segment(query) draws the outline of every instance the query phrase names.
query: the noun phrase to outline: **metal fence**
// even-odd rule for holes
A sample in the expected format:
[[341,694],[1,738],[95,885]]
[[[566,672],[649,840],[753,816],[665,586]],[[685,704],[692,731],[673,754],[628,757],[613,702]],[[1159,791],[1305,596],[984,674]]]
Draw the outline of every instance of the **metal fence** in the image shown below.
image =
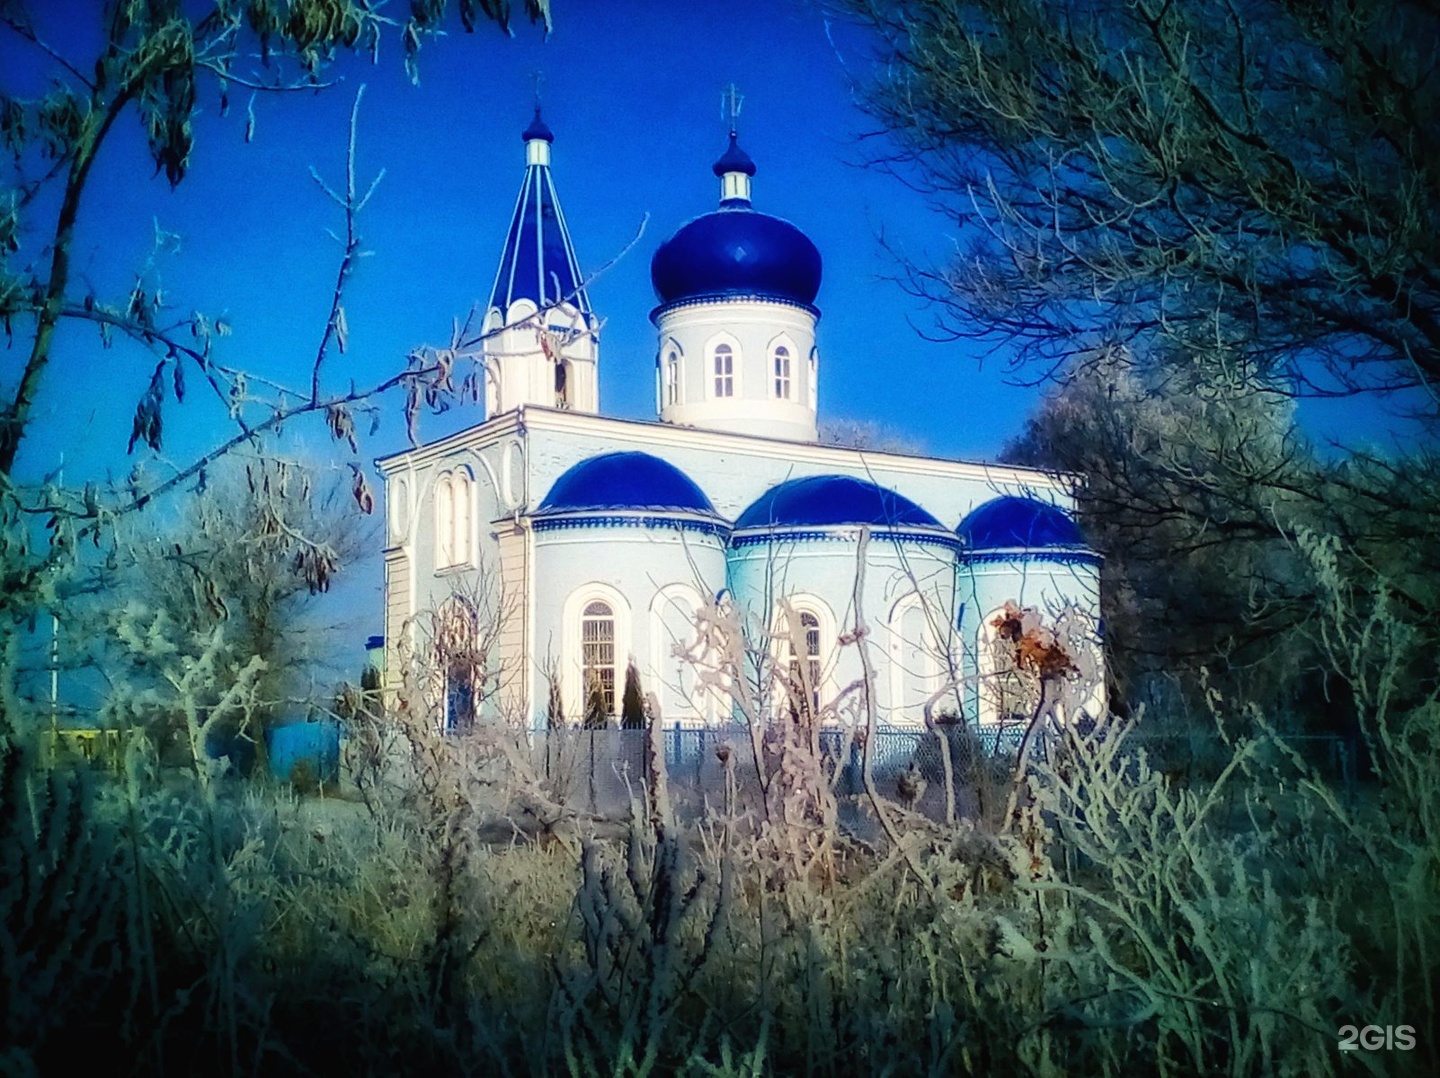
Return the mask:
[[[871,743],[871,775],[878,797],[941,820],[945,815],[945,769],[949,767],[959,815],[983,815],[987,802],[1007,785],[1024,735],[1023,727],[984,728],[952,724],[933,733],[914,727],[881,727]],[[529,737],[536,767],[554,797],[575,810],[607,818],[622,818],[644,793],[646,731],[562,729],[533,731]],[[671,798],[679,812],[693,818],[733,797],[754,805],[761,762],[770,773],[781,759],[777,730],[761,735],[758,749],[745,727],[676,728],[662,730],[662,752]],[[1134,732],[1126,739],[1127,756],[1137,765],[1142,751],[1149,766],[1173,781],[1203,783],[1217,776],[1232,751],[1218,737],[1201,734],[1169,735]],[[824,730],[816,738],[818,772],[812,774],[832,790],[843,821],[857,825],[868,813],[869,798],[864,786],[864,744],[854,731]],[[1313,735],[1285,739],[1285,744],[1314,772],[1353,794],[1357,773],[1355,743],[1340,737]],[[1038,759],[1054,749],[1041,740],[1033,750]],[[1272,752],[1276,766],[1289,767],[1293,763]]]

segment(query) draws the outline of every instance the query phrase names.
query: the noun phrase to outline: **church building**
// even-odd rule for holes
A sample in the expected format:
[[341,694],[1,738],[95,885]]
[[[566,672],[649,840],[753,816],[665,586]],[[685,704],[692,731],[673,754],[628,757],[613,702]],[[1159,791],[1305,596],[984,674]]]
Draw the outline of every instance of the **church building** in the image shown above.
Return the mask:
[[717,725],[738,717],[732,694],[705,671],[710,641],[696,641],[706,610],[723,610],[741,629],[765,718],[812,716],[820,723],[873,711],[881,724],[919,725],[925,709],[985,725],[1008,720],[1022,708],[1011,689],[985,687],[1006,674],[996,666],[995,622],[1008,601],[1049,613],[1070,605],[1097,616],[1099,558],[1082,540],[1064,481],[1036,470],[825,445],[816,439],[821,375],[821,254],[798,226],[756,208],[751,196],[756,167],[734,136],[712,169],[719,182],[719,206],[683,225],[653,253],[656,419],[639,421],[604,416],[599,399],[600,332],[551,176],[552,134],[538,111],[523,135],[526,168],[484,319],[484,422],[378,461],[386,485],[385,626],[387,678],[395,685],[405,664],[427,669],[448,728],[499,719],[534,724],[618,716],[629,666],[665,725]]

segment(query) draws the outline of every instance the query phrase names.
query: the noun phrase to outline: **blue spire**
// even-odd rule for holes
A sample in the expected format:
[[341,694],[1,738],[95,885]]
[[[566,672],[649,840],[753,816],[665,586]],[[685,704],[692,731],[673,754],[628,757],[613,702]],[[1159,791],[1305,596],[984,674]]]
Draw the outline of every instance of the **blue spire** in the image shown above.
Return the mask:
[[520,299],[529,299],[541,308],[566,301],[588,316],[593,315],[568,230],[562,213],[549,167],[550,147],[554,137],[537,107],[533,120],[521,135],[526,144],[527,169],[505,242],[489,305],[507,313],[511,304]]

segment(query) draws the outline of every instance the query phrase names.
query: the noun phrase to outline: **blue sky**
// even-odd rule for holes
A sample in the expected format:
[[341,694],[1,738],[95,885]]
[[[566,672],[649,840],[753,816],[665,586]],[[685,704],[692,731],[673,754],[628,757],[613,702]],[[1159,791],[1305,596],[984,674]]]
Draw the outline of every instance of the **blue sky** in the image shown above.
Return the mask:
[[[991,459],[1038,403],[1040,390],[1006,385],[1003,352],[982,360],[972,345],[927,343],[915,332],[930,316],[887,277],[898,268],[877,237],[919,259],[945,257],[955,228],[894,177],[862,166],[870,123],[852,100],[864,43],[801,0],[688,0],[684,3],[555,0],[553,33],[521,25],[510,40],[492,28],[427,42],[420,58],[421,83],[409,84],[392,34],[377,66],[351,59],[334,71],[338,84],[320,93],[262,95],[253,102],[254,138],[246,142],[248,92],[233,90],[229,117],[220,117],[217,87],[204,84],[190,174],[174,191],[154,171],[132,112],[102,154],[82,217],[74,259],[76,285],[121,303],[139,271],[179,310],[223,317],[234,329],[220,344],[222,361],[295,388],[306,384],[333,287],[338,250],[324,232],[342,221],[309,172],[342,182],[349,109],[364,84],[357,145],[360,182],[386,172],[359,227],[369,251],[346,293],[351,348],[326,367],[329,388],[370,384],[401,368],[411,348],[448,341],[452,324],[488,297],[523,168],[522,130],[531,116],[534,71],[542,71],[545,117],[555,133],[553,172],[583,268],[590,273],[621,256],[589,289],[602,319],[601,400],[607,415],[653,419],[654,338],[649,263],[655,248],[686,221],[715,207],[718,187],[709,167],[726,145],[721,93],[733,81],[744,95],[740,140],[757,163],[756,208],[791,220],[811,236],[825,260],[820,331],[823,418],[872,419],[938,456]],[[125,346],[104,350],[92,328],[63,326],[17,474],[32,480],[65,461],[67,482],[127,473],[131,417],[155,360]],[[230,433],[225,417],[192,373],[185,406],[166,405],[166,458],[181,466]],[[317,419],[286,432],[307,455],[342,468],[404,447],[400,399],[381,401],[379,430],[362,421],[359,457],[327,439]],[[31,0],[52,43],[84,69],[97,35],[99,0]],[[1347,401],[1301,409],[1312,434],[1352,437],[1396,425],[1375,402]],[[22,95],[45,89],[43,57],[0,32],[0,89]],[[359,641],[379,623],[379,569],[361,565],[349,584],[350,636]],[[13,346],[0,339],[0,384],[11,387],[30,342],[18,325]],[[424,423],[422,433],[433,436],[483,418],[476,406]],[[45,255],[33,236],[21,260]],[[150,461],[150,475],[165,475],[166,461]],[[156,230],[169,237],[155,255]]]
[[[685,221],[714,207],[718,192],[709,166],[725,146],[721,91],[733,80],[743,93],[742,143],[757,163],[756,208],[793,220],[814,239],[826,263],[821,294],[822,416],[874,420],[939,456],[992,458],[1035,406],[1039,391],[1006,385],[1004,352],[983,358],[972,344],[930,344],[916,332],[930,315],[888,278],[898,268],[877,237],[921,260],[945,257],[955,228],[894,177],[862,166],[871,123],[853,103],[864,39],[800,0],[695,0],[685,3],[555,0],[553,33],[521,24],[509,40],[492,27],[427,42],[418,87],[406,78],[393,34],[376,65],[349,60],[325,92],[258,96],[233,89],[230,116],[221,118],[215,84],[204,84],[190,174],[176,190],[153,174],[133,112],[103,155],[80,224],[76,275],[103,298],[122,300],[140,269],[182,313],[194,308],[226,319],[235,332],[222,342],[224,361],[285,384],[305,384],[333,285],[337,250],[324,231],[341,225],[338,213],[308,175],[312,166],[334,184],[342,180],[349,108],[363,83],[357,158],[361,182],[386,172],[359,227],[370,252],[347,291],[350,352],[328,362],[329,386],[366,385],[399,368],[412,347],[447,342],[452,324],[488,295],[523,166],[521,132],[531,113],[534,72],[541,71],[545,117],[556,134],[553,172],[583,268],[590,273],[621,256],[591,287],[591,300],[602,318],[601,399],[606,414],[652,419],[654,341],[649,263],[653,250]],[[92,329],[70,326],[64,329],[39,405],[40,433],[22,451],[22,474],[44,474],[65,452],[69,477],[128,472],[124,451],[132,413],[154,363],[127,349],[102,350]],[[86,68],[100,0],[41,0],[33,4],[55,46]],[[167,408],[167,457],[182,464],[222,435],[224,415],[193,392],[183,409]],[[44,86],[37,54],[0,33],[0,86],[23,94]],[[1317,434],[1346,434],[1377,422],[1377,408],[1346,402],[1302,411]],[[360,446],[363,460],[404,446],[399,398],[383,402],[380,430]],[[425,425],[433,435],[481,418],[473,407]],[[6,373],[19,369],[21,351],[4,351]],[[327,455],[342,454],[310,428],[311,440]],[[246,143],[246,110],[254,112],[254,138]],[[173,238],[154,255],[157,228]]]
[[[141,268],[179,309],[224,316],[235,332],[222,342],[224,360],[286,384],[305,384],[332,287],[337,251],[323,231],[341,221],[308,172],[341,182],[349,106],[363,83],[357,158],[361,181],[386,173],[359,227],[370,252],[348,290],[349,353],[327,367],[333,387],[377,381],[419,343],[446,343],[452,323],[488,295],[524,163],[520,132],[530,118],[534,72],[541,71],[545,117],[555,132],[554,175],[583,268],[590,273],[621,256],[591,287],[591,301],[605,322],[601,356],[601,408],[610,415],[652,419],[654,338],[649,260],[655,248],[684,222],[715,207],[718,190],[709,167],[725,145],[721,90],[733,80],[743,93],[742,143],[756,161],[755,205],[796,223],[814,239],[826,262],[821,294],[822,416],[876,420],[939,455],[991,457],[1033,406],[1037,393],[1005,386],[999,361],[980,367],[966,346],[926,344],[910,325],[928,320],[924,310],[884,277],[896,268],[877,236],[917,254],[943,254],[951,239],[947,225],[896,179],[860,166],[868,121],[852,102],[851,77],[838,53],[854,51],[853,31],[829,26],[816,7],[799,2],[556,3],[552,35],[522,24],[510,40],[492,29],[427,42],[418,87],[407,81],[392,37],[378,65],[347,61],[336,85],[319,94],[261,95],[253,104],[254,138],[245,142],[248,92],[232,90],[230,116],[221,119],[214,84],[204,87],[190,174],[173,192],[147,161],[137,118],[128,115],[100,163],[80,224],[76,272],[99,296],[121,300]],[[27,474],[47,472],[65,451],[69,475],[128,472],[124,452],[132,411],[153,364],[123,347],[103,351],[91,329],[66,326],[39,405],[43,433],[21,452]],[[181,463],[221,434],[224,416],[193,392],[184,408],[167,407],[167,456]],[[40,5],[54,44],[83,65],[94,2]],[[0,85],[23,92],[39,85],[33,63],[7,39],[0,54]],[[385,403],[380,432],[361,446],[366,459],[404,445],[399,398]],[[473,411],[426,424],[431,434],[480,418]],[[156,227],[175,238],[153,257]],[[12,348],[4,364],[16,370],[22,355]]]

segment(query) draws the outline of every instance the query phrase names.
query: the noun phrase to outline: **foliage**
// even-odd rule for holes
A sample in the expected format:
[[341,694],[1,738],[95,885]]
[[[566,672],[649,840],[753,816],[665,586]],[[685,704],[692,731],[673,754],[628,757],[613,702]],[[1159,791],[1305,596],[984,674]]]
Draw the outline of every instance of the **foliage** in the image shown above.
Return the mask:
[[818,439],[820,443],[848,448],[890,453],[915,454],[922,452],[921,447],[910,437],[874,421],[837,418],[823,420],[819,426]]
[[[162,748],[177,740],[188,749],[183,712],[165,710],[164,679],[204,668],[213,673],[215,702],[229,694],[242,670],[252,677],[253,707],[218,720],[207,736],[229,740],[238,736],[255,745],[263,772],[265,727],[290,712],[313,686],[307,683],[319,658],[314,645],[318,628],[309,607],[362,553],[371,529],[356,524],[344,481],[315,479],[307,467],[265,457],[246,463],[232,457],[204,492],[185,500],[182,517],[167,527],[142,518],[119,522],[111,556],[77,586],[83,592],[66,602],[66,637],[104,642],[89,657],[114,687],[106,707],[112,719],[139,723]],[[157,649],[164,640],[164,659],[157,662]]]
[[[1273,712],[1290,712],[1313,729],[1354,729],[1342,682],[1329,673],[1313,643],[1317,588],[1295,538],[1302,528],[1340,535],[1339,566],[1362,582],[1379,572],[1397,594],[1396,616],[1434,640],[1437,577],[1409,555],[1440,522],[1433,457],[1419,452],[1387,458],[1360,453],[1328,461],[1317,454],[1295,427],[1293,401],[1267,385],[1189,375],[1145,376],[1123,357],[1096,357],[1064,384],[1053,388],[1022,434],[1005,448],[1003,459],[1085,477],[1075,489],[1079,519],[1089,542],[1106,557],[1100,592],[1116,702],[1123,708],[1164,701],[1163,712],[1184,704],[1202,715],[1205,685]],[[1406,691],[1423,693],[1434,682],[1419,668],[1405,672]]]
[[607,706],[603,687],[598,676],[592,676],[588,682],[583,727],[588,730],[608,729],[611,724],[611,713]]
[[[141,752],[108,788],[84,772],[38,772],[12,729],[3,741],[0,829],[8,867],[0,894],[6,954],[54,979],[6,975],[7,1014],[39,1014],[7,1045],[7,1068],[46,1071],[65,1061],[77,1028],[92,1028],[140,1070],[203,1065],[216,1073],[386,1070],[400,1052],[408,1070],[602,1074],[922,1073],[1333,1075],[1348,1073],[1336,1032],[1344,1023],[1414,1026],[1416,1049],[1369,1057],[1385,1073],[1433,1073],[1438,912],[1433,905],[1440,726],[1435,700],[1402,706],[1390,690],[1417,638],[1392,617],[1384,589],[1358,590],[1335,574],[1333,539],[1306,538],[1332,661],[1367,703],[1378,778],[1354,796],[1325,782],[1259,714],[1215,701],[1215,723],[1230,749],[1214,781],[1180,783],[1150,764],[1142,720],[1067,729],[1021,781],[1013,828],[937,824],[910,812],[892,838],[860,842],[836,816],[770,812],[740,753],[725,754],[733,795],[687,824],[675,811],[654,725],[630,821],[617,828],[554,804],[521,734],[500,722],[462,738],[441,735],[421,676],[401,687],[386,710],[356,707],[357,721],[389,725],[409,748],[392,762],[407,777],[367,804],[296,799],[282,787],[259,796],[197,777],[193,788],[158,782]],[[830,857],[796,859],[825,827]]]
[[644,700],[641,689],[639,672],[633,660],[627,664],[621,706],[620,724],[622,729],[644,729],[646,725],[646,713]]
[[838,5],[878,33],[877,64],[865,98],[899,147],[889,160],[964,226],[965,242],[947,265],[913,268],[908,284],[939,304],[942,333],[1017,343],[1016,361],[1050,372],[1117,345],[1176,369],[1204,366],[1311,390],[1426,388],[1432,407],[1440,380],[1440,228],[1440,77],[1431,60],[1440,47],[1440,17],[1427,2],[1368,0],[1345,4],[1266,0],[1215,6],[1202,2],[995,0],[845,0]]
[[[0,544],[5,554],[0,602],[0,682],[12,687],[21,671],[22,642],[40,614],[75,594],[82,542],[113,558],[116,525],[172,491],[204,490],[220,460],[241,448],[257,452],[297,416],[323,415],[332,438],[357,455],[356,416],[376,394],[403,387],[411,429],[421,404],[437,405],[466,387],[453,377],[454,349],[418,348],[382,381],[368,387],[328,376],[334,353],[346,351],[345,288],[363,254],[355,222],[373,190],[358,188],[355,173],[356,110],[352,110],[346,182],[333,189],[320,182],[344,219],[333,296],[304,386],[283,386],[253,378],[224,356],[230,328],[224,318],[179,306],[141,266],[126,295],[99,294],[77,270],[87,246],[83,211],[104,185],[125,184],[122,126],[133,116],[141,121],[151,159],[172,185],[183,183],[195,145],[198,118],[216,96],[222,114],[237,87],[254,94],[322,91],[325,73],[352,52],[373,53],[394,26],[412,67],[422,39],[441,30],[456,7],[467,31],[483,20],[506,24],[512,6],[505,0],[425,0],[396,21],[367,3],[332,0],[201,4],[126,0],[94,7],[95,34],[67,33],[60,44],[47,38],[52,12],[21,0],[0,3],[0,48],[40,74],[48,89],[33,99],[0,92],[0,316],[13,362],[0,405]],[[152,668],[158,699],[202,670],[221,697],[241,675],[260,680],[242,693],[246,715],[274,709],[281,666],[270,653],[280,589],[300,578],[308,591],[324,591],[337,562],[331,535],[304,536],[284,514],[260,505],[275,530],[258,535],[244,557],[199,563],[184,543],[173,555],[173,583],[189,610],[131,607],[112,611],[123,647],[176,634],[175,669]],[[64,485],[58,471],[31,485],[16,468],[22,444],[35,427],[41,384],[64,382],[78,337],[58,332],[62,325],[92,326],[103,348],[117,347],[117,364],[138,361],[145,387],[136,404],[127,453],[139,457],[125,480]],[[219,404],[228,425],[194,459],[172,463],[161,459],[174,408],[186,400],[193,386]],[[134,715],[154,708],[144,684],[119,684],[113,712]],[[374,497],[358,459],[349,462],[349,492],[363,513],[373,511]],[[250,599],[262,605],[245,625],[217,628]],[[546,0],[526,0],[525,13],[549,25]],[[269,573],[240,581],[231,570],[246,565]],[[280,566],[259,565],[276,554],[294,562]],[[214,715],[195,713],[201,729]],[[90,43],[92,55],[73,55]]]
[[[0,238],[0,320],[34,324],[27,358],[0,416],[0,474],[10,475],[53,353],[55,329],[63,321],[94,322],[106,342],[118,334],[135,341],[156,360],[149,384],[136,409],[130,449],[140,442],[157,451],[162,445],[164,401],[172,390],[177,403],[184,399],[186,370],[222,397],[246,395],[241,373],[215,365],[211,342],[225,330],[222,322],[196,314],[167,324],[163,300],[141,275],[125,300],[79,294],[71,272],[81,208],[91,187],[93,167],[121,119],[132,112],[143,123],[151,157],[173,187],[184,180],[192,153],[202,85],[213,82],[224,112],[232,86],[275,92],[320,85],[323,72],[344,52],[375,53],[389,22],[371,4],[346,0],[259,0],[186,8],[177,1],[115,0],[102,12],[97,55],[70,58],[45,39],[27,4],[15,0],[0,8],[0,32],[49,62],[54,88],[41,99],[0,98],[0,146],[9,175],[0,194]],[[440,31],[446,17],[446,0],[412,4],[399,32],[411,67],[424,35]],[[322,398],[319,368],[331,337],[344,335],[344,315],[337,298],[316,363],[308,410],[325,412],[343,427],[347,401]],[[480,17],[506,26],[511,11],[508,0],[459,0],[460,16],[469,31]],[[339,279],[342,285],[358,250],[352,227]],[[529,17],[549,21],[547,0],[525,0]],[[352,178],[344,200],[349,210],[359,206]],[[43,215],[52,202],[59,206],[53,223]],[[252,55],[262,66],[250,71]],[[247,425],[235,415],[242,436]]]

